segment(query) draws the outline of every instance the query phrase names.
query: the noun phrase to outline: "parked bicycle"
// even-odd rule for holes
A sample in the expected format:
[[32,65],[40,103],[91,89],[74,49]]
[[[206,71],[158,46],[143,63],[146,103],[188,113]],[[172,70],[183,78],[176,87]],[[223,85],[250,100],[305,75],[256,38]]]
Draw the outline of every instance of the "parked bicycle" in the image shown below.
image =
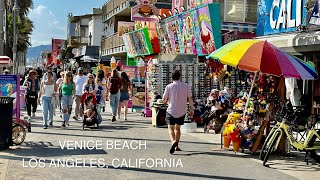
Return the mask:
[[14,120],[13,118],[12,133],[12,140],[14,145],[19,145],[23,143],[26,137],[26,131],[31,132],[31,123],[28,121],[15,118]]
[[320,142],[316,140],[320,140],[320,130],[315,130],[315,125],[320,121],[318,117],[313,115],[311,118],[313,124],[309,127],[310,129],[307,134],[306,138],[304,142],[298,141],[294,138],[293,133],[294,127],[292,123],[298,120],[296,119],[299,118],[299,113],[303,113],[303,108],[297,108],[294,112],[290,106],[286,103],[284,107],[279,111],[277,119],[281,118],[281,122],[278,121],[276,125],[273,127],[265,141],[260,154],[260,158],[263,162],[263,164],[265,167],[269,157],[272,152],[277,150],[280,140],[283,135],[287,135],[290,145],[297,149],[297,150],[306,152],[305,159],[308,165],[308,157],[312,158],[318,163],[320,163]]

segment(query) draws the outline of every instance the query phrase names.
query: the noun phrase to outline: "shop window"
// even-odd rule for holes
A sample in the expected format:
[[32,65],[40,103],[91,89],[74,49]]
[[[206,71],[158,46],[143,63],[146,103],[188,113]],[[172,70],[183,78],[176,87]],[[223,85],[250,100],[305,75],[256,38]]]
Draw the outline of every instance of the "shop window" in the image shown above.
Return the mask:
[[243,22],[244,20],[245,15],[244,10],[244,0],[225,0],[225,17],[225,21],[238,22]]
[[247,3],[246,10],[246,17],[245,22],[255,22],[253,23],[257,22],[257,0],[245,0],[247,1],[246,5]]

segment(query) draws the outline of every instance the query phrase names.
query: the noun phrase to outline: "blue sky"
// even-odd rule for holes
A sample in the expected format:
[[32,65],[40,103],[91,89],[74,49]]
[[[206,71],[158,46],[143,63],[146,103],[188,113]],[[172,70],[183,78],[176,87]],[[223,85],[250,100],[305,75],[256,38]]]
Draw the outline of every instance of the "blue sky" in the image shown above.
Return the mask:
[[35,28],[32,34],[31,39],[32,46],[45,45],[51,44],[51,38],[55,38],[66,39],[67,16],[70,12],[74,15],[80,15],[90,13],[92,13],[92,8],[101,8],[102,6],[107,0],[33,0],[33,8],[30,12],[28,16],[34,23]]

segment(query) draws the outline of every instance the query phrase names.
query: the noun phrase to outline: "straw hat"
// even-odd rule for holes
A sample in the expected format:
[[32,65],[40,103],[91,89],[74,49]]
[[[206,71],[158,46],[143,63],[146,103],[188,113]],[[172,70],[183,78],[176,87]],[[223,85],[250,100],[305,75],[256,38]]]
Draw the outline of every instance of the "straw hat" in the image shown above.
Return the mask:
[[38,74],[37,71],[33,70],[30,70],[28,74],[29,77],[32,73],[33,73],[37,75]]

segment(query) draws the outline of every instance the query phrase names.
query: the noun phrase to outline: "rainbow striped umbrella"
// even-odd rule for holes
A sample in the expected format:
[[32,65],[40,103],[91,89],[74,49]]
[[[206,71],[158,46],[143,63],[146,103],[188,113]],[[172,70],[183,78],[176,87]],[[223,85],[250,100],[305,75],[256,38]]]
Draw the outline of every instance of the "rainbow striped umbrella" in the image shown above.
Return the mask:
[[266,41],[259,40],[253,39],[242,39],[231,42],[227,44],[210,54],[207,58],[217,59],[223,64],[229,65],[244,70],[248,71],[255,72],[261,71],[262,73],[280,76],[296,78],[300,78],[306,80],[310,80],[317,79],[318,75],[313,64],[309,62],[305,62],[301,60],[296,57],[290,55],[271,44]]

